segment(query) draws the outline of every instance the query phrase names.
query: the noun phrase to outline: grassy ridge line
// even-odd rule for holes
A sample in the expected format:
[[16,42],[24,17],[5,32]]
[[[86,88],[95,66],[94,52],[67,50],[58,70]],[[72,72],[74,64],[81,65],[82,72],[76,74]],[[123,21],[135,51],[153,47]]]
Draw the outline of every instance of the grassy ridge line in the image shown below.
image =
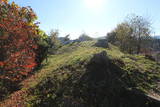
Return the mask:
[[[48,58],[48,62],[44,61],[43,64],[44,65],[40,71],[36,74],[35,73],[36,77],[33,82],[33,80],[28,81],[28,85],[31,87],[29,88],[33,87],[49,75],[54,71],[62,66],[72,65],[78,62],[85,61],[83,60],[87,60],[89,61],[92,56],[97,53],[100,53],[102,51],[107,51],[108,55],[113,58],[119,58],[124,55],[124,54],[119,51],[117,47],[112,46],[112,48],[110,49],[99,48],[97,47],[91,46],[94,45],[95,41],[90,41],[92,42],[83,42],[79,44],[77,45],[79,46],[73,47],[76,48],[71,50],[73,51],[71,51],[56,55],[50,55]],[[63,48],[59,50],[62,51],[68,48],[73,48],[67,45],[63,47],[61,47]],[[26,86],[26,81],[22,82],[22,85]],[[76,44],[71,45],[73,46]],[[23,87],[26,88],[28,87]]]
[[[51,75],[58,75],[58,74],[55,73],[60,73],[60,72],[59,68],[72,65],[73,66],[79,63],[84,61],[87,63],[91,59],[94,54],[99,53],[102,51],[107,51],[108,56],[112,59],[118,59],[122,60],[125,64],[122,68],[128,72],[128,74],[131,74],[133,73],[130,71],[133,71],[137,69],[143,73],[147,72],[146,78],[151,78],[148,80],[155,80],[152,78],[160,78],[160,65],[155,62],[147,59],[143,56],[131,55],[124,54],[121,52],[120,52],[118,48],[111,45],[110,46],[108,49],[101,48],[93,46],[95,42],[96,41],[93,41],[89,42],[84,42],[77,44],[67,45],[61,48],[58,52],[60,54],[54,55],[52,55],[48,56],[48,60],[47,64],[44,60],[43,65],[43,67],[34,75],[30,78],[27,79],[21,83],[22,85],[22,89],[19,91],[24,91],[26,92],[30,90],[31,89],[36,88],[36,86],[40,84]],[[157,87],[156,83],[154,84],[148,83],[145,78],[146,77],[141,78],[142,77],[137,75],[135,76],[134,74],[135,81],[138,85],[140,89],[141,90],[146,91],[152,89],[150,88],[155,88]],[[28,93],[26,93],[21,97],[25,97],[25,99],[27,99],[35,96],[27,96]],[[18,102],[14,101],[16,102],[12,103],[13,105]],[[70,50],[67,52],[63,51],[65,50]],[[59,75],[60,77],[61,75],[61,74]],[[132,75],[131,75],[131,79],[132,77]],[[143,83],[140,82],[144,81],[143,82]],[[13,97],[15,97],[14,94]],[[9,100],[6,101],[9,102]],[[145,85],[147,86],[142,86]],[[12,100],[11,98],[10,101]]]
[[[42,69],[38,70],[36,74],[25,80],[21,83],[22,87],[22,89],[21,90],[16,92],[11,95],[10,96],[6,101],[2,102],[2,106],[6,106],[8,105],[10,107],[11,105],[15,105],[20,102],[18,100],[25,99],[22,97],[25,97],[26,99],[27,94],[29,91],[29,90],[33,88],[46,78],[55,71],[62,66],[71,65],[80,61],[82,61],[88,59],[89,61],[89,57],[91,58],[93,54],[97,53],[101,51],[101,49],[92,47],[88,48],[87,46],[86,48],[79,46],[80,47],[75,47],[78,49],[71,52],[61,54],[57,55],[52,55],[48,56],[48,60],[47,64],[44,60]],[[19,96],[19,92],[20,93],[23,92],[23,95],[21,96]],[[19,99],[17,100],[16,98],[18,98]]]

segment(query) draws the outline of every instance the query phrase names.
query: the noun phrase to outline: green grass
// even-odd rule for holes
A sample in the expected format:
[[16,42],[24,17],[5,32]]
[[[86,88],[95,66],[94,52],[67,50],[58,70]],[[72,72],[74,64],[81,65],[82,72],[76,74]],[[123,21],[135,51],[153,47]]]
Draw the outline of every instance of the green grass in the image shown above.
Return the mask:
[[[42,64],[42,68],[34,75],[34,79],[33,77],[29,78],[21,83],[22,87],[22,90],[29,90],[34,91],[25,98],[27,101],[27,105],[32,107],[34,105],[42,103],[40,102],[48,101],[54,99],[59,91],[64,91],[61,89],[68,89],[68,87],[73,87],[73,85],[77,82],[77,78],[80,78],[85,72],[86,67],[85,67],[90,60],[94,55],[103,51],[106,51],[110,59],[121,68],[124,72],[121,78],[124,82],[126,86],[126,88],[131,89],[135,89],[135,88],[145,93],[149,92],[149,90],[152,90],[157,88],[157,84],[156,83],[157,81],[160,77],[160,64],[145,58],[144,56],[136,55],[131,55],[122,53],[118,48],[110,44],[109,43],[109,48],[104,48],[96,47],[93,45],[97,42],[95,41],[86,41],[88,42],[75,43],[63,46],[63,47],[58,50],[56,55],[49,55],[48,58],[48,62],[44,61]],[[118,60],[124,63],[121,67],[118,62],[117,64],[117,59]],[[64,81],[70,81],[70,85],[69,83],[68,86],[65,86],[66,82]],[[77,75],[79,76],[74,76]]]

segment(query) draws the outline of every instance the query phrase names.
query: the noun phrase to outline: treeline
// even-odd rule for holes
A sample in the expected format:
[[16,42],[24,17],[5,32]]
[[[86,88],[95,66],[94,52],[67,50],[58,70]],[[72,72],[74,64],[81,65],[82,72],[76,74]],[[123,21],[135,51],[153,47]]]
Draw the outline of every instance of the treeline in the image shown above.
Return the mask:
[[128,53],[133,54],[147,53],[152,49],[152,45],[153,39],[151,36],[152,31],[151,22],[147,19],[141,16],[131,15],[123,22],[117,25],[117,27],[111,32],[107,34],[107,38],[108,42],[109,42],[120,47],[121,50]]

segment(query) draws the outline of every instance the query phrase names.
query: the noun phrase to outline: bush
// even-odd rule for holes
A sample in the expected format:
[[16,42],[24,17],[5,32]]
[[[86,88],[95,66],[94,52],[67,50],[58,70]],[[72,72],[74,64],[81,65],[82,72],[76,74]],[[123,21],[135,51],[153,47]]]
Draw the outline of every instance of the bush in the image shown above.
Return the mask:
[[11,81],[16,82],[20,81],[29,75],[39,63],[42,60],[36,59],[39,58],[39,54],[43,54],[44,53],[40,53],[41,47],[38,43],[41,37],[43,41],[42,35],[40,35],[41,31],[39,29],[38,25],[34,22],[37,18],[36,14],[33,11],[30,7],[20,7],[13,2],[11,4],[4,0],[0,3],[0,52],[1,53],[0,60],[0,71],[1,69],[0,75],[0,79],[7,79]]

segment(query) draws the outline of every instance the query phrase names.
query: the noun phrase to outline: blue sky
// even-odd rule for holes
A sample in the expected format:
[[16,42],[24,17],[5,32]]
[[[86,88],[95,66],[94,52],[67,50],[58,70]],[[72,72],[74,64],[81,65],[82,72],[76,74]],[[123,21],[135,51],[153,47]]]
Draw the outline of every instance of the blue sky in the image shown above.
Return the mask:
[[31,6],[34,10],[38,16],[38,20],[41,24],[40,23],[40,28],[46,32],[49,33],[51,29],[59,29],[60,35],[60,36],[64,36],[68,34],[70,34],[72,39],[74,39],[78,37],[81,33],[85,32],[89,35],[93,37],[104,36],[108,32],[115,28],[118,23],[122,22],[127,15],[133,13],[146,17],[152,20],[153,32],[154,30],[156,35],[160,35],[160,15],[159,11],[160,9],[159,3],[160,5],[160,0],[12,0],[10,1],[14,1],[21,6]]

